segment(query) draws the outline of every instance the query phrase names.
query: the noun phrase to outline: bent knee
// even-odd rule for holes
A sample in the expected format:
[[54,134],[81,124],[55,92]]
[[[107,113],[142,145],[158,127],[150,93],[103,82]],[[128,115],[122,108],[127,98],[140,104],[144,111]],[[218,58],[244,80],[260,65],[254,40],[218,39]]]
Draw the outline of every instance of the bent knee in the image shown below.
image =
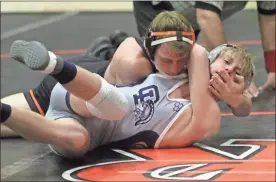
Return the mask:
[[103,78],[99,77],[101,80],[101,87],[98,93],[91,99],[86,102],[86,104],[87,108],[92,115],[98,117],[102,119],[111,120],[119,120],[121,119],[125,116],[129,109],[129,105],[128,100],[123,93],[120,92],[117,88],[110,84],[105,80]]
[[51,150],[55,153],[61,156],[69,158],[81,157],[85,155],[89,148],[90,140],[89,134],[88,134],[87,130],[81,128],[71,131],[69,131],[61,136],[59,136],[60,140],[58,145],[49,145]]
[[84,151],[74,151],[60,147],[59,147],[55,145],[50,145],[50,144],[48,145],[51,151],[57,155],[65,158],[80,158],[84,156],[86,152]]

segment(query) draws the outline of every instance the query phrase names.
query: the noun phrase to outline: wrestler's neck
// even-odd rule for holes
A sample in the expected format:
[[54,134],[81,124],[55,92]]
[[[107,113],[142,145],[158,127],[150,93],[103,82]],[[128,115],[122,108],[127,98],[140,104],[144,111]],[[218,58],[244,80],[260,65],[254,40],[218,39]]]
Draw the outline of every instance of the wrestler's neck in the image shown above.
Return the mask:
[[[177,88],[171,93],[169,94],[169,98],[172,99],[181,99],[179,98],[190,100],[190,96],[189,83],[186,83],[182,85]],[[159,74],[163,76],[163,77],[176,79],[178,78],[179,80],[179,78],[186,79],[188,78],[187,72],[188,71],[184,70],[182,71],[177,75],[173,76],[167,75],[167,74],[160,71],[157,73]]]

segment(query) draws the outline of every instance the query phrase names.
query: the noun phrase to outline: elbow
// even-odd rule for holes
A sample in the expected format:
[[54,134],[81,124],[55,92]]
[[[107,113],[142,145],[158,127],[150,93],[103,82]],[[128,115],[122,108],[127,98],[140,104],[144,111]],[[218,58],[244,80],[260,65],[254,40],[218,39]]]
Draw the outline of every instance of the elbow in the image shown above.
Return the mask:
[[236,107],[232,107],[230,106],[231,109],[234,116],[239,117],[246,117],[250,115],[251,110],[252,106],[252,102],[251,99],[245,96],[243,96],[243,100],[242,98],[241,104],[240,104]]
[[233,114],[234,116],[239,117],[246,117],[250,115],[250,110],[242,112],[235,112],[234,110]]

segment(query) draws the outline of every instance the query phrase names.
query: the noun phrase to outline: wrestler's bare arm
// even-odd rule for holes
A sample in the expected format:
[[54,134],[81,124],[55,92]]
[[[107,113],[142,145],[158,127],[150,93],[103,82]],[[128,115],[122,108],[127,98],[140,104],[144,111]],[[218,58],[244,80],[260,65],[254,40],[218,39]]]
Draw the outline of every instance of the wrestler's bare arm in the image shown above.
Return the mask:
[[192,53],[191,57],[191,61],[188,65],[189,73],[189,80],[190,96],[192,103],[178,118],[165,136],[163,140],[160,144],[160,147],[183,147],[188,145],[199,140],[201,140],[211,136],[218,131],[220,122],[220,109],[217,103],[211,94],[208,90],[209,84],[209,67],[207,59],[207,52],[202,46],[196,45]]
[[105,79],[110,83],[112,83],[118,85],[129,85],[137,83],[144,79],[152,72],[151,67],[149,61],[144,55],[142,48],[140,47],[135,39],[131,37],[129,37],[121,43],[119,47],[116,51],[108,68],[105,74]]
[[[191,59],[187,66],[188,66],[189,74],[188,72],[189,77],[189,81],[190,95],[192,103],[193,113],[193,119],[197,121],[197,120],[201,120],[201,125],[203,126],[205,124],[209,125],[210,123],[210,118],[213,118],[214,114],[220,114],[220,111],[218,106],[214,98],[210,92],[209,91],[209,74],[210,76],[209,68],[209,64],[207,56],[207,52],[206,49],[201,46],[196,44],[191,54]],[[209,108],[210,110],[210,106],[217,106],[217,112],[215,113],[210,113]]]

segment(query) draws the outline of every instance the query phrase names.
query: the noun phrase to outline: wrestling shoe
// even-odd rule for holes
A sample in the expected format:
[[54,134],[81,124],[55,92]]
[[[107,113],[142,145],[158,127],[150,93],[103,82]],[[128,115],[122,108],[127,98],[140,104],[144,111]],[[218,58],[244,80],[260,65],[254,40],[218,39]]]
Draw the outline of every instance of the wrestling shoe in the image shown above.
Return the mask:
[[88,56],[101,57],[102,52],[105,52],[110,49],[114,47],[113,46],[109,37],[103,36],[97,38],[91,42],[87,49],[87,52],[84,54]]
[[121,43],[128,37],[130,36],[127,34],[127,33],[120,30],[115,30],[110,36],[111,41],[113,45],[114,45],[117,49]]
[[28,67],[33,70],[45,70],[47,66],[48,66],[50,61],[50,57],[47,48],[42,44],[40,42],[34,41],[29,42],[21,40],[17,40],[15,41],[14,41],[10,49],[10,53],[12,58],[24,64]]

